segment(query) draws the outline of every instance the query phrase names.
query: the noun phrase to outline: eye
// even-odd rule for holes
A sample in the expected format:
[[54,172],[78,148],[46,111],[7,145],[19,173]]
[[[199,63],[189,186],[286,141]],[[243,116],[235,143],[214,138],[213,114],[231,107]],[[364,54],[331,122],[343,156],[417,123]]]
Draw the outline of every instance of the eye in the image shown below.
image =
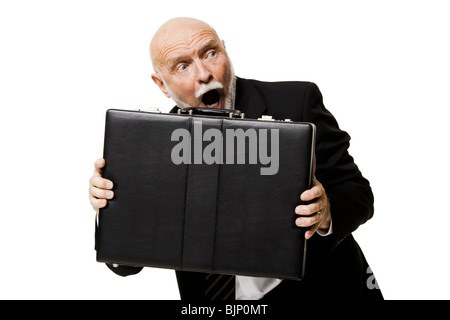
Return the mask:
[[210,51],[207,55],[208,58],[212,58],[216,56],[217,56],[217,52],[215,51]]
[[178,66],[177,70],[180,71],[185,71],[188,67],[188,65],[186,64],[182,64]]

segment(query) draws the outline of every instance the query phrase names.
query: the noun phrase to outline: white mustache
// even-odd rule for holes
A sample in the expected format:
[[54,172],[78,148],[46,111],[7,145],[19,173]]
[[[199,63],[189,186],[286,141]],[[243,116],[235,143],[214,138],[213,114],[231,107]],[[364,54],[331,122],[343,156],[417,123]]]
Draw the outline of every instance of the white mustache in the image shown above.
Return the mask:
[[203,84],[197,92],[196,91],[195,97],[198,99],[202,97],[206,92],[217,89],[223,89],[223,85],[219,82],[215,81],[207,84]]

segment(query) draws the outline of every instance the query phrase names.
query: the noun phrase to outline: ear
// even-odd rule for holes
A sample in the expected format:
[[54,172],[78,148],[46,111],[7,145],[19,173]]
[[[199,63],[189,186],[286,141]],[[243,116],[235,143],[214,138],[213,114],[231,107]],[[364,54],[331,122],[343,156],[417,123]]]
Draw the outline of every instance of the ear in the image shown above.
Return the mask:
[[160,75],[158,73],[154,73],[151,75],[152,79],[159,88],[165,95],[166,97],[170,98],[170,96],[167,91],[165,86]]

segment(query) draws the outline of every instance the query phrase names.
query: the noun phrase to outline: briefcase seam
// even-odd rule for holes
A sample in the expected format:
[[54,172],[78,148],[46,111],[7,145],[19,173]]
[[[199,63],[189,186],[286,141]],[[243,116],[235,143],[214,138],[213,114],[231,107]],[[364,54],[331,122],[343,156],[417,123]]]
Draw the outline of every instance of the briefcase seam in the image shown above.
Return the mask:
[[[186,222],[187,202],[187,198],[188,188],[189,178],[190,164],[186,164],[186,176],[184,200],[184,204],[183,225],[183,231],[181,247],[181,261],[180,266],[181,264],[181,270],[184,270],[184,249],[186,229]],[[188,131],[191,132],[192,124],[192,117],[188,117]]]
[[[217,175],[218,175],[217,181],[216,192],[216,205],[215,214],[214,233],[213,254],[211,264],[211,272],[215,272],[215,257],[217,249],[216,247],[217,239],[217,231],[218,217],[218,213],[220,198],[219,199],[220,194],[219,190],[221,181],[222,171],[222,165],[224,164],[219,164],[218,167],[218,171]],[[220,130],[223,136],[224,119],[220,119]]]

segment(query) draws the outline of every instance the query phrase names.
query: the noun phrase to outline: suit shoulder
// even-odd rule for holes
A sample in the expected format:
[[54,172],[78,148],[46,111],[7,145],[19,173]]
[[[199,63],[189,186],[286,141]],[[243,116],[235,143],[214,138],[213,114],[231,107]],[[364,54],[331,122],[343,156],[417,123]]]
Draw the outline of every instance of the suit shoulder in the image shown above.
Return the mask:
[[297,121],[301,121],[303,117],[303,108],[308,96],[315,91],[317,87],[313,82],[305,81],[278,81],[274,82],[262,81],[251,79],[239,79],[243,81],[247,87],[252,86],[258,93],[267,109],[267,114],[271,115],[276,119],[282,119],[287,118],[294,119]]
[[273,82],[250,79],[249,80],[243,79],[251,85],[265,98],[271,100],[271,98],[279,99],[281,96],[290,97],[290,99],[299,99],[303,100],[308,93],[308,92],[319,91],[318,86],[314,82],[306,81],[273,81]]
[[309,81],[263,81],[252,79],[243,79],[241,80],[247,81],[251,84],[257,88],[268,89],[266,90],[271,90],[284,89],[282,88],[289,89],[297,89],[303,88],[307,89],[311,87],[318,86],[314,83]]

